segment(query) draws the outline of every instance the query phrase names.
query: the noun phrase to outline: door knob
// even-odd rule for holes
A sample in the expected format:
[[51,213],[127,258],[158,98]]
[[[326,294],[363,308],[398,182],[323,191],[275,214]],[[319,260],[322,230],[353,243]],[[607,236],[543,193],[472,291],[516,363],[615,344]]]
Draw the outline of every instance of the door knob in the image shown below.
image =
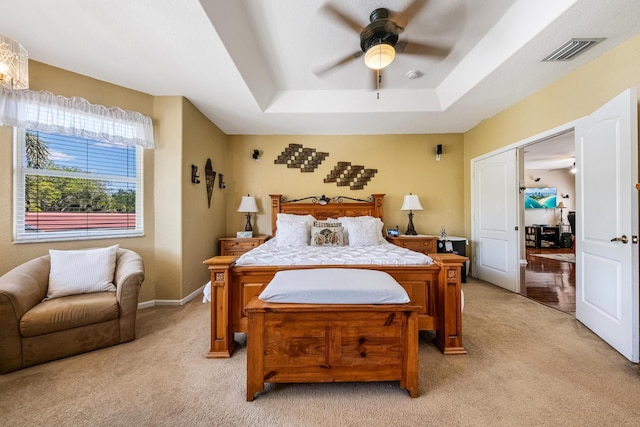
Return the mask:
[[619,241],[623,243],[624,244],[628,243],[628,239],[626,235],[622,235],[621,237],[612,238],[611,241],[612,242]]

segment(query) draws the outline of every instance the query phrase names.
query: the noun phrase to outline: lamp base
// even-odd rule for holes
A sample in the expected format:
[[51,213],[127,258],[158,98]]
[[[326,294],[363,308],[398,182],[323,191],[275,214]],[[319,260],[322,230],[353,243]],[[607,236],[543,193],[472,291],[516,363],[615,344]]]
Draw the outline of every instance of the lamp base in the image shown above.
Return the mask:
[[412,219],[413,217],[413,213],[410,211],[409,215],[408,213],[409,220],[406,232],[405,231],[405,235],[417,235],[417,233],[415,230]]
[[245,227],[245,231],[254,231],[252,230],[251,219],[251,214],[249,213],[246,214],[247,221]]

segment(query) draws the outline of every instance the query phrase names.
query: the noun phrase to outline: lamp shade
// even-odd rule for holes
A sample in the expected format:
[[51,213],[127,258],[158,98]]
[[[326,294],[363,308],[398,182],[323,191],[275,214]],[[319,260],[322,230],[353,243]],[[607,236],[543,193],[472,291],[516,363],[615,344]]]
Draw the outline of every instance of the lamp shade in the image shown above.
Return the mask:
[[251,212],[257,212],[259,211],[254,197],[252,196],[243,196],[241,202],[241,203],[237,211],[240,212],[250,213]]
[[562,209],[566,208],[566,207],[562,201],[560,201],[557,206],[557,208]]
[[423,210],[423,207],[422,207],[417,195],[410,194],[404,196],[404,200],[401,209],[402,211],[413,210]]
[[376,70],[382,69],[389,65],[393,61],[395,57],[395,51],[394,47],[388,44],[384,43],[380,43],[368,49],[365,54],[365,65],[370,68]]
[[29,87],[28,66],[28,55],[26,49],[19,43],[1,34],[0,35],[0,86],[12,89],[26,89]]

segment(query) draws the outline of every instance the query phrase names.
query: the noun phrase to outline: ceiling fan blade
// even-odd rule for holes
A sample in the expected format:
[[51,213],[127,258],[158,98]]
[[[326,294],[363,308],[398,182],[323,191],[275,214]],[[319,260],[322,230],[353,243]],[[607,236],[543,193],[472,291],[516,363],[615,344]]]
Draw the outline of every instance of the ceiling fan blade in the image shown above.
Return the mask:
[[336,8],[330,4],[325,3],[322,7],[322,10],[327,13],[338,19],[340,22],[359,34],[364,26],[355,21],[354,19],[348,16],[343,12]]
[[334,69],[344,65],[362,56],[363,52],[359,50],[343,57],[336,61],[324,67],[314,70],[314,75],[321,76],[330,71]]
[[438,46],[409,41],[407,40],[399,40],[395,47],[396,52],[406,54],[425,55],[443,58],[449,55],[451,49]]
[[423,7],[428,3],[428,0],[414,0],[406,7],[395,15],[394,20],[398,26],[404,29],[408,24],[411,19],[418,14]]

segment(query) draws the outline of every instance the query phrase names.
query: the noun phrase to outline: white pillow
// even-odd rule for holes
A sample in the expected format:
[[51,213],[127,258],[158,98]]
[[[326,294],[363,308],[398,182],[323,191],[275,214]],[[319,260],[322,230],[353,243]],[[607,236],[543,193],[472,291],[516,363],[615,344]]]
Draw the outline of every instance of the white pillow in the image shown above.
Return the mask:
[[357,217],[339,217],[338,219],[342,224],[346,232],[348,244],[350,246],[364,246],[377,245],[385,242],[382,236],[383,223],[380,219],[369,216],[361,216]]
[[70,295],[96,292],[115,291],[114,278],[116,259],[116,255],[119,245],[115,245],[110,247],[84,250],[70,250],[66,251],[56,250],[50,250],[50,263],[49,284],[46,299],[50,299]]
[[309,214],[301,215],[281,213],[277,213],[277,220],[292,222],[312,223],[316,220],[313,216]]
[[319,268],[317,269],[295,270],[285,270],[277,272],[259,296],[260,300],[277,303],[335,304],[402,304],[410,302],[408,295],[404,288],[386,272],[374,270],[343,268]]
[[311,226],[313,225],[315,218],[311,215],[295,215],[278,213],[276,223],[276,235],[275,240],[277,246],[305,246],[309,244]]

